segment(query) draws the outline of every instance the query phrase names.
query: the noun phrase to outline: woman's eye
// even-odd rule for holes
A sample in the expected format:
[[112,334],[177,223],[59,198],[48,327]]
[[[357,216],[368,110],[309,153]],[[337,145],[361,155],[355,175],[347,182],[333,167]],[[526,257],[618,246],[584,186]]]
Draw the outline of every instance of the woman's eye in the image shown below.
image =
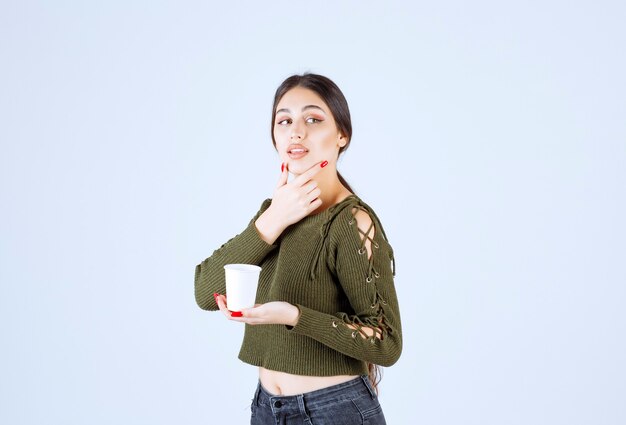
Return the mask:
[[[322,122],[322,120],[312,117],[310,117],[306,119],[307,124],[308,123],[317,123]],[[289,124],[291,120],[287,118],[280,120],[277,121],[277,125],[282,125]]]

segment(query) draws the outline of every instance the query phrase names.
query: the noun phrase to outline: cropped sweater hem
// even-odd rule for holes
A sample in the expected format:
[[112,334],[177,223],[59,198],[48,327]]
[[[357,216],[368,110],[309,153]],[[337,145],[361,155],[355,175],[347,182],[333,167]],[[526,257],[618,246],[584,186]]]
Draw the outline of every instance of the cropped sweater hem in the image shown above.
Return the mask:
[[269,370],[303,376],[310,376],[323,377],[345,375],[357,375],[368,374],[368,368],[366,362],[357,361],[352,364],[327,363],[319,367],[313,367],[310,365],[298,365],[290,361],[281,361],[274,357],[270,358],[266,358],[261,356],[256,356],[251,353],[241,353],[238,357],[241,361],[250,365],[264,368]]

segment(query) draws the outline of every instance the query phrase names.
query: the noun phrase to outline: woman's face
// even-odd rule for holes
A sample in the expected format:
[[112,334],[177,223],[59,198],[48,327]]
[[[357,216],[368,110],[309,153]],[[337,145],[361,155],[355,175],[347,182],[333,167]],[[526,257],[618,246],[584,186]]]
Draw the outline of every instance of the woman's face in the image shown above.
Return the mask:
[[296,87],[286,92],[277,105],[274,124],[274,136],[276,147],[282,162],[288,164],[288,168],[291,173],[298,175],[320,162],[325,160],[336,166],[339,149],[347,143],[347,140],[338,130],[330,109],[314,91],[301,87]]

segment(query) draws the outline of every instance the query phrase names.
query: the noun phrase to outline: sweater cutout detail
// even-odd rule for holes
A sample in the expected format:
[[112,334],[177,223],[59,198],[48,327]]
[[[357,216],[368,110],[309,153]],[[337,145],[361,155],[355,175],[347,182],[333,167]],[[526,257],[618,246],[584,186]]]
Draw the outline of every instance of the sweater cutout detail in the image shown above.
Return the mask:
[[[366,245],[368,241],[371,243],[372,251],[368,259],[366,272],[364,278],[366,284],[374,286],[372,302],[370,308],[374,310],[373,315],[363,318],[356,315],[349,315],[343,312],[338,313],[343,325],[349,329],[354,329],[350,334],[353,339],[359,334],[363,339],[369,339],[370,343],[374,344],[385,339],[393,330],[386,317],[385,307],[387,302],[380,293],[375,281],[381,277],[374,264],[375,250],[379,249],[379,245],[370,234],[373,228],[375,230],[374,217],[380,226],[384,239],[387,240],[386,236],[378,218],[360,199],[353,208],[351,212],[352,216],[348,223],[351,227],[357,222],[356,230],[358,231],[361,242],[357,252],[360,255],[365,255],[368,251]],[[357,211],[363,211],[370,216],[371,222],[365,232],[358,225],[356,217]],[[393,255],[391,255],[393,275],[395,276],[395,261],[393,261]],[[370,328],[374,334],[370,336],[364,328]],[[333,320],[332,326],[337,328],[337,324]]]

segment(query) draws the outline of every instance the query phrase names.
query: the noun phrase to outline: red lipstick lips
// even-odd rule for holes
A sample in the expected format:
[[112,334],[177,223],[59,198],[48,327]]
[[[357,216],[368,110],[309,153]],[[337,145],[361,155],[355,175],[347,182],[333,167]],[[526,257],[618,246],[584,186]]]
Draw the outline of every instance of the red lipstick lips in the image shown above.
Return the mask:
[[288,149],[287,152],[290,158],[295,160],[303,157],[308,153],[308,149],[302,145],[300,144],[291,144]]

